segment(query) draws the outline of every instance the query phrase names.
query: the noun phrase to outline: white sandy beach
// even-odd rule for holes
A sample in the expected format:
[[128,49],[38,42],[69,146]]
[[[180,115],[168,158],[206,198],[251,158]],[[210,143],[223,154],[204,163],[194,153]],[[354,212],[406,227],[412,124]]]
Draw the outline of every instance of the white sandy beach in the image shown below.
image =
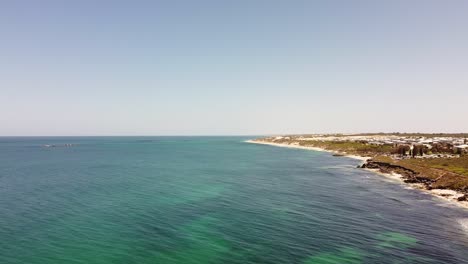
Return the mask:
[[322,148],[314,147],[303,146],[291,144],[284,144],[268,142],[258,141],[252,140],[248,140],[244,142],[256,144],[270,145],[280,147],[292,148],[301,149],[311,150],[315,151],[328,152],[345,156],[346,157],[355,159],[363,161],[365,161],[371,157],[365,157],[353,155],[351,155],[344,153],[333,151],[327,150]]

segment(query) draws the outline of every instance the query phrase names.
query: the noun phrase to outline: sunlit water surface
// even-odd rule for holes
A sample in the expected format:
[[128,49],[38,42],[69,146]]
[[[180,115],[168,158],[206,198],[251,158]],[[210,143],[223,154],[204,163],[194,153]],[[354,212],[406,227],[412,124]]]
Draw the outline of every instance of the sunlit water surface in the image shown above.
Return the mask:
[[80,138],[58,137],[54,138],[0,138],[0,263],[185,263],[468,263],[468,211],[450,205],[427,194],[408,189],[379,175],[355,168],[359,161],[341,157],[333,157],[327,153],[243,143],[248,138],[234,137],[93,137]]

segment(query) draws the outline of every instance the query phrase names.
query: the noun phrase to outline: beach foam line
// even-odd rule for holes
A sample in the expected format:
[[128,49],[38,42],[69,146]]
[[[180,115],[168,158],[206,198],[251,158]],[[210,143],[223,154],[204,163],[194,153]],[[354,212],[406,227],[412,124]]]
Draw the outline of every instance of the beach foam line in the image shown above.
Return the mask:
[[458,222],[463,230],[468,234],[468,218],[462,218],[458,219]]

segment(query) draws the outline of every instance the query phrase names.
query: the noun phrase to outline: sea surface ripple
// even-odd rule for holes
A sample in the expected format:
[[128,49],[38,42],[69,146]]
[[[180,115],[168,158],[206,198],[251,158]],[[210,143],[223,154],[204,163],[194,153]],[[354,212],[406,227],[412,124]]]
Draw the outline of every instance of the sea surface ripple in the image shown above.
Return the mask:
[[244,143],[245,137],[5,137],[0,140],[0,263],[103,263],[337,263],[468,263],[468,211],[451,205],[428,194],[406,188],[399,183],[389,181],[379,175],[356,168],[356,161],[345,157],[333,157],[327,153]]

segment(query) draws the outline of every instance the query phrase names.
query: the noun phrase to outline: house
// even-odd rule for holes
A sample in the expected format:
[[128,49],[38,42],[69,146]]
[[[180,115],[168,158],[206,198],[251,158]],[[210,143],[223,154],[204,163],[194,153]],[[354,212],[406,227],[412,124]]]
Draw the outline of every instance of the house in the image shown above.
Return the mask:
[[454,152],[457,154],[464,155],[462,154],[467,154],[468,152],[468,146],[467,144],[463,144],[463,145],[454,146]]

